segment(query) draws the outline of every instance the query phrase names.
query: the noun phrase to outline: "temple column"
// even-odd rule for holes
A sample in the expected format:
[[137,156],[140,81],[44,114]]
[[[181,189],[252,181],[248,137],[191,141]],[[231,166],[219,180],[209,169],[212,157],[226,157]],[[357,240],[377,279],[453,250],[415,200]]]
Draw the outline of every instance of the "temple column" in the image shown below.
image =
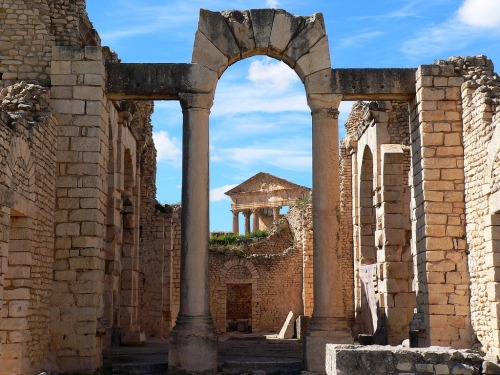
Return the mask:
[[259,230],[259,209],[254,209],[253,211],[252,209],[253,221],[253,232],[255,232]]
[[248,235],[250,232],[250,219],[251,211],[247,210],[246,209],[243,213],[245,220],[245,235]]
[[345,314],[341,274],[342,273],[338,243],[340,212],[338,132],[338,109],[341,99],[341,95],[321,94],[308,96],[308,104],[312,111],[312,143],[313,165],[313,221],[314,225],[313,240],[313,265],[314,305],[311,323],[305,337],[305,362],[307,371],[325,373],[325,357],[326,343],[354,343]]
[[279,220],[280,212],[280,208],[282,207],[274,207],[272,208],[273,214],[273,223],[275,223]]
[[208,252],[209,244],[209,114],[213,99],[212,95],[190,94],[179,94],[183,111],[183,148],[182,193],[181,249],[180,308],[175,327],[171,331],[168,356],[169,373],[215,373],[217,369],[217,336],[210,312]]
[[239,211],[235,210],[232,210],[233,218],[233,232],[235,235],[239,235]]

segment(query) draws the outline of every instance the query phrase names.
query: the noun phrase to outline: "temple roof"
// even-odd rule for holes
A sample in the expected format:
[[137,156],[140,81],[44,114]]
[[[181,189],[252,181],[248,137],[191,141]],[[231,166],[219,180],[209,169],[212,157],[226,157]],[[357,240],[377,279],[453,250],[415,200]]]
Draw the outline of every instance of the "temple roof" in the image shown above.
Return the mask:
[[273,192],[287,190],[305,190],[310,191],[310,188],[295,184],[287,180],[280,178],[268,173],[260,172],[225,193],[227,195],[231,197],[240,194],[273,194]]

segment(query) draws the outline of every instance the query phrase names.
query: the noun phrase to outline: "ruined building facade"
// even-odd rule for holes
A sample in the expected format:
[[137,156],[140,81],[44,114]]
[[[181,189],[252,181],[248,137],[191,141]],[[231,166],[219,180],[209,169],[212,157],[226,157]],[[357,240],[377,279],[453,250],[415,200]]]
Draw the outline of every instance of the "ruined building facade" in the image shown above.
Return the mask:
[[[140,343],[148,337],[170,337],[169,364],[173,370],[213,371],[217,368],[216,333],[225,329],[224,299],[233,284],[246,284],[245,290],[259,288],[267,271],[244,259],[208,258],[208,119],[217,81],[230,64],[259,53],[280,59],[294,69],[304,83],[312,117],[313,141],[313,187],[312,210],[290,219],[296,258],[287,273],[297,314],[312,315],[311,326],[305,338],[305,364],[310,371],[324,371],[324,344],[352,342],[359,333],[395,345],[414,331],[420,346],[437,345],[477,349],[499,360],[500,351],[498,254],[500,250],[500,148],[499,79],[486,57],[456,58],[412,69],[331,69],[327,35],[321,13],[308,17],[293,16],[282,10],[263,9],[240,12],[201,12],[191,64],[120,64],[116,55],[102,45],[85,12],[85,1],[55,0],[3,1],[0,15],[0,374],[34,374],[42,370],[91,373],[101,365],[103,345]],[[183,208],[158,205],[155,199],[155,152],[150,121],[154,100],[179,100],[184,114]],[[347,123],[347,135],[338,149],[338,106],[341,100],[374,101],[356,104]],[[263,312],[252,306],[252,314],[266,330]]]

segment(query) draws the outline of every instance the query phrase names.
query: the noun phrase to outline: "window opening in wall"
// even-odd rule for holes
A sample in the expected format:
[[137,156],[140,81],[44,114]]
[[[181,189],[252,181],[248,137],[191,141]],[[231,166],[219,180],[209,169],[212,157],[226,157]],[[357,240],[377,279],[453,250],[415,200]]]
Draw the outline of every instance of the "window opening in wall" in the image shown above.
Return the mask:
[[232,331],[243,332],[252,332],[252,283],[247,283],[237,284],[227,283],[227,299],[226,308],[227,330],[228,332]]

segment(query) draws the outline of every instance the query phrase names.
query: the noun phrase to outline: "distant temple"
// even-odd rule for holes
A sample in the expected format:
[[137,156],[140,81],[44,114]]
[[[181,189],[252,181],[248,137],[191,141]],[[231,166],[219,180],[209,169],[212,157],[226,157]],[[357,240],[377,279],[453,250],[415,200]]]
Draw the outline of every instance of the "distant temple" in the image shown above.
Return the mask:
[[291,182],[268,173],[260,172],[224,194],[229,196],[232,201],[231,210],[233,214],[233,233],[239,234],[239,213],[242,212],[245,218],[245,234],[250,233],[250,217],[253,216],[253,224],[252,231],[264,230],[268,228],[280,218],[280,209],[284,206],[289,206],[306,197],[310,194],[311,189]]

